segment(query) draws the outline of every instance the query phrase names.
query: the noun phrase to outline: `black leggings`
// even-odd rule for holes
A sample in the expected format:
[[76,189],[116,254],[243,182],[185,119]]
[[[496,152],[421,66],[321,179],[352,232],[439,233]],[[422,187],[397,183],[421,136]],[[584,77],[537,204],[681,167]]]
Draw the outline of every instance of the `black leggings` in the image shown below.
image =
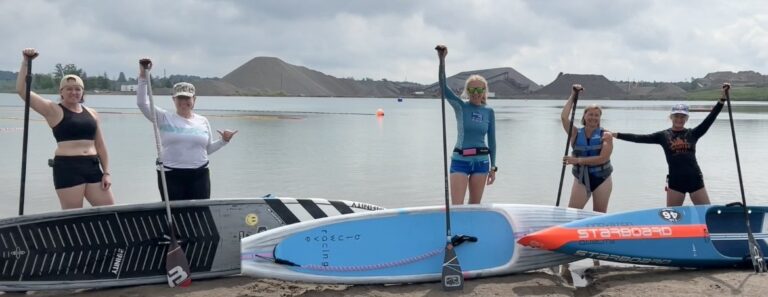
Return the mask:
[[[186,169],[171,169],[165,172],[169,197],[171,201],[177,200],[210,199],[210,183],[209,170],[206,166],[202,168]],[[158,187],[163,201],[165,201],[162,185],[160,171],[157,171],[157,175]]]

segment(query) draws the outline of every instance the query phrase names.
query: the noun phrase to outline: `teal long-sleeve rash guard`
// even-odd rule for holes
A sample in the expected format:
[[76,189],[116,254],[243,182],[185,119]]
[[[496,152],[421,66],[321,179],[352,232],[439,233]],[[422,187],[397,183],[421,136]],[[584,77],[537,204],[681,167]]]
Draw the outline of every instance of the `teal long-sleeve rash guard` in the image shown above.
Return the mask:
[[[495,114],[493,109],[485,105],[478,106],[470,103],[463,100],[448,88],[446,79],[444,66],[441,66],[439,72],[439,81],[441,89],[447,100],[454,110],[456,117],[458,132],[455,148],[461,149],[487,147],[489,150],[490,162],[491,166],[496,166],[496,149],[495,126]],[[470,161],[485,157],[484,155],[464,156],[458,153],[454,152],[451,159]],[[486,145],[486,137],[487,135],[488,144]]]

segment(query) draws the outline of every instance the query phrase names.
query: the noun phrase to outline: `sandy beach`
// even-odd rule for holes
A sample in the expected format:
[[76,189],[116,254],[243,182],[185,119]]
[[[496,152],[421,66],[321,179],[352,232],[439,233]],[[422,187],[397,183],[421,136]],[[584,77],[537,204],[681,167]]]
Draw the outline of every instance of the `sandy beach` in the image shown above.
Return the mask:
[[[487,278],[467,280],[463,291],[453,292],[443,292],[439,283],[426,283],[402,285],[383,285],[361,286],[309,284],[237,276],[217,279],[196,281],[188,288],[169,288],[164,285],[153,285],[96,290],[70,291],[28,292],[26,296],[116,297],[163,296],[206,297],[234,296],[243,297],[278,296],[284,297],[295,296],[372,296],[561,296],[766,296],[768,292],[768,275],[756,275],[749,269],[733,269],[701,270],[651,267],[625,267],[605,265],[598,267],[590,267],[582,272],[583,280],[575,274],[577,287],[560,276],[553,274],[547,269],[527,273]],[[5,294],[12,296],[20,294]]]

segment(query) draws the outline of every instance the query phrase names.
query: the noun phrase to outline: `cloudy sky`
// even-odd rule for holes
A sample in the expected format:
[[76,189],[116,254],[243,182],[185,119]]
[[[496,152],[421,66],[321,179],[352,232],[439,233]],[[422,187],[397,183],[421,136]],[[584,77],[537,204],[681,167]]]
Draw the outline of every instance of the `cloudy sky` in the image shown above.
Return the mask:
[[551,0],[480,0],[468,1],[446,0],[331,0],[219,1],[185,0],[164,1],[144,0],[120,1],[86,0],[1,0],[0,5],[0,70],[18,71],[23,47],[35,47],[42,53],[33,66],[35,72],[51,72],[56,63],[74,63],[92,75],[106,73],[113,78],[121,71],[133,78],[140,57],[147,56],[154,58],[156,72],[164,69],[169,74],[184,74],[220,78],[254,57],[271,56],[335,76],[412,81],[427,84],[436,81],[437,58],[433,48],[437,43],[449,46],[447,68],[449,75],[468,70],[511,66],[539,84],[549,84],[559,73],[602,74],[612,80],[681,81],[704,76],[707,72],[752,70],[768,74],[768,10],[762,0],[730,1],[698,0],[665,1],[661,0]]

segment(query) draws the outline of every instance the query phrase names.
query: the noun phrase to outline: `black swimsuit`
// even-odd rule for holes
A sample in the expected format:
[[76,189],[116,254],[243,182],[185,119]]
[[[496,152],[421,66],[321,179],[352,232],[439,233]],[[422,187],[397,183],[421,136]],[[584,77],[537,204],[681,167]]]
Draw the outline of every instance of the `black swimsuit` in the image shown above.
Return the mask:
[[661,145],[664,151],[668,165],[668,174],[667,179],[669,188],[682,193],[692,193],[704,187],[703,176],[695,155],[697,140],[704,135],[711,126],[723,107],[723,103],[718,102],[713,108],[709,115],[697,126],[692,129],[686,128],[679,131],[673,131],[671,128],[646,135],[640,135],[625,133],[618,133],[617,138],[623,140],[640,143],[653,143]]

